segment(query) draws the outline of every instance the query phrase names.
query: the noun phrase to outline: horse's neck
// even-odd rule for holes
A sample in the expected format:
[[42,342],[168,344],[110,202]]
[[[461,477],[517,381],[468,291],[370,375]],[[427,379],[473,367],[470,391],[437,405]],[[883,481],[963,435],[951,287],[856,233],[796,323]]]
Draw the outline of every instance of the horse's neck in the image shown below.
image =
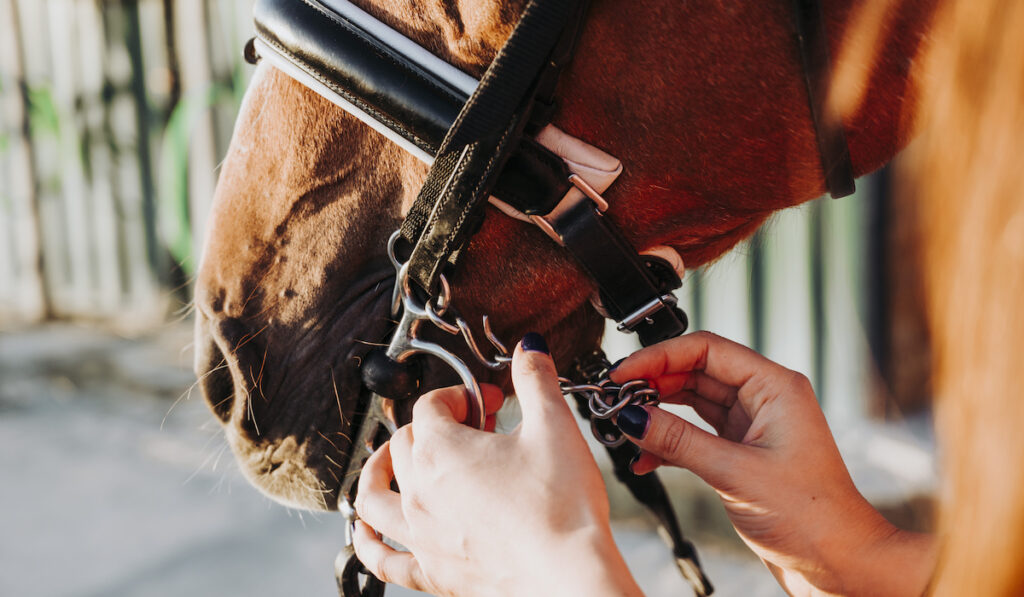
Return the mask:
[[[816,197],[824,191],[820,162],[795,38],[791,0],[741,3],[639,2],[593,1],[577,54],[563,81],[562,105],[556,121],[563,129],[623,159],[626,171],[611,192],[613,215],[639,245],[671,244],[682,248],[689,264],[703,263],[749,233],[771,211]],[[911,66],[937,0],[908,0],[894,3],[883,16],[887,21],[865,24],[883,33],[873,40],[879,51],[868,76],[862,77],[859,109],[843,116],[856,174],[872,171],[890,159],[907,140],[911,99]],[[455,3],[438,0],[356,0],[362,7],[444,59],[473,74],[480,75],[512,29],[526,0]],[[824,5],[833,61],[842,55],[843,41],[868,10],[853,9],[851,0],[825,0]]]

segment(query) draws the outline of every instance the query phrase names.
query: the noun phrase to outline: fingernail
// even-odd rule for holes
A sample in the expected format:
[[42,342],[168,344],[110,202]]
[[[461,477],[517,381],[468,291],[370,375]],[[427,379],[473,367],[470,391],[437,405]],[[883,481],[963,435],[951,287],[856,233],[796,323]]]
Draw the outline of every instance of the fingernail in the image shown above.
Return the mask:
[[631,405],[622,409],[619,413],[617,419],[617,424],[621,431],[634,438],[643,439],[647,432],[650,420],[650,415],[645,409],[639,406]]
[[523,336],[521,343],[524,351],[538,352],[545,354],[550,354],[548,347],[543,337],[539,334],[535,332],[530,332]]
[[628,465],[628,470],[636,476],[636,473],[634,467],[638,462],[641,456],[642,452],[637,452],[631,459]]

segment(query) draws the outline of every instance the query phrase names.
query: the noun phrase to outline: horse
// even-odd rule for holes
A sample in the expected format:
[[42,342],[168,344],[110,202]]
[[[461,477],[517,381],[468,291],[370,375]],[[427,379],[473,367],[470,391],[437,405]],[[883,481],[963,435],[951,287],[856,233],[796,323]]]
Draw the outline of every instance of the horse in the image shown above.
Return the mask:
[[[270,65],[260,64],[246,94],[219,178],[195,289],[196,369],[202,394],[220,423],[243,473],[260,490],[290,507],[334,510],[352,441],[346,432],[361,386],[359,366],[371,348],[382,344],[392,326],[389,309],[395,274],[385,252],[386,241],[409,209],[428,172],[425,164]],[[593,1],[573,62],[562,76],[554,125],[620,159],[626,169],[608,193],[608,215],[639,251],[658,245],[673,248],[689,268],[708,263],[754,232],[773,212],[822,195],[824,179],[788,0],[748,3],[630,2]],[[460,311],[474,326],[487,314],[497,337],[516,340],[529,330],[545,334],[559,370],[600,342],[604,323],[589,301],[594,289],[576,264],[539,229],[490,209],[480,229],[462,253],[451,291]],[[924,49],[937,0],[909,0],[895,4],[823,1],[833,68],[838,80],[853,70],[855,102],[844,104],[842,119],[855,175],[871,172],[890,160],[913,136],[920,84],[917,58]],[[474,2],[359,0],[355,4],[461,70],[479,78],[511,32],[524,0]],[[447,370],[428,362],[425,387],[438,387],[456,382]],[[508,388],[507,375],[479,367],[476,378]],[[858,62],[860,44],[877,48],[870,63]]]

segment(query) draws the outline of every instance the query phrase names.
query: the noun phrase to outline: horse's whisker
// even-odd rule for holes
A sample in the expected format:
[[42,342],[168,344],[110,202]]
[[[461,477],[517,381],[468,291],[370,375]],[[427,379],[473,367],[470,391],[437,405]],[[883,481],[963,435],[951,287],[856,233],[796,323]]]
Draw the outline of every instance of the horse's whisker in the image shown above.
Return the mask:
[[335,378],[333,368],[330,368],[331,377],[332,385],[338,408],[339,414],[341,421],[342,426],[347,424],[345,419]]

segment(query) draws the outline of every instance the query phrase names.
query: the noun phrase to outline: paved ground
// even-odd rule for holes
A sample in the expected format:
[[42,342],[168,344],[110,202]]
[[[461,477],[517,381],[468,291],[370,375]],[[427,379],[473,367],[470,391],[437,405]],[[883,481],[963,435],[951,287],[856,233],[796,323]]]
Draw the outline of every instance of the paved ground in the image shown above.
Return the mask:
[[[342,540],[342,520],[336,515],[313,515],[285,509],[257,493],[239,475],[217,427],[198,396],[187,397],[191,376],[188,326],[176,324],[144,339],[124,339],[73,326],[54,326],[0,335],[0,595],[42,597],[214,595],[223,596],[334,595],[332,562]],[[697,540],[710,575],[723,596],[773,597],[782,594],[763,566],[723,531],[722,514],[705,494],[681,504],[687,528],[702,530]],[[616,510],[615,536],[645,591],[652,596],[688,595],[660,539],[616,488],[612,495]],[[693,487],[694,481],[680,476],[674,484]],[[390,588],[388,595],[409,594]]]

